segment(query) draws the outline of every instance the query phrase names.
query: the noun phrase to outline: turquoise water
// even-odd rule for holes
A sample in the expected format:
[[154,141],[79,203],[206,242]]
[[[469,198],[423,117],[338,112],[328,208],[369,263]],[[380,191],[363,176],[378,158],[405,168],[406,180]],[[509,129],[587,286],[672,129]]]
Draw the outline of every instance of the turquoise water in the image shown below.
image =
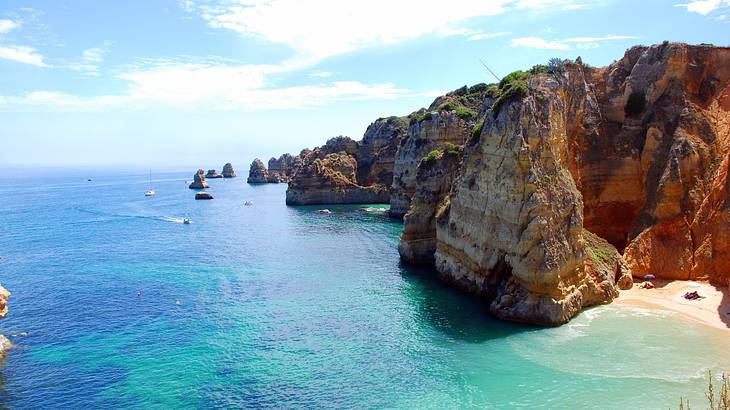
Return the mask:
[[[18,346],[6,358],[0,379],[0,401],[10,408],[200,408],[204,407],[447,408],[669,408],[683,395],[700,405],[706,369],[730,369],[727,335],[668,314],[611,306],[590,309],[566,326],[544,330],[491,320],[484,302],[441,285],[430,272],[400,265],[396,248],[401,227],[378,210],[363,211],[357,206],[331,207],[332,215],[316,214],[317,207],[288,208],[284,204],[285,185],[248,186],[243,178],[210,181],[214,201],[196,201],[184,182],[191,172],[154,175],[155,198],[144,198],[148,175],[115,175],[111,173],[63,171],[48,176],[7,174],[0,184],[2,231],[0,238],[0,282],[12,292],[9,315],[0,322],[0,330]],[[188,226],[180,222],[186,211],[194,221]],[[255,206],[241,206],[249,198]]]

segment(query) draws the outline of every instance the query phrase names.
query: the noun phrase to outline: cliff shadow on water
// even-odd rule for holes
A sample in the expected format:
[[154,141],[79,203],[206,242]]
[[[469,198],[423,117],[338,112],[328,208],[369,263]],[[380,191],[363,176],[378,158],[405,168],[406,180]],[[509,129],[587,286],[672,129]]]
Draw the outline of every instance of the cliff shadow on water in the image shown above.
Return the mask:
[[536,330],[540,327],[503,321],[496,318],[489,312],[489,304],[484,303],[484,298],[460,290],[451,286],[439,279],[434,268],[424,265],[415,265],[399,262],[399,271],[409,287],[405,291],[410,293],[409,300],[418,305],[416,310],[420,313],[422,320],[437,331],[451,338],[468,343],[481,343],[491,340],[505,338],[522,332]]

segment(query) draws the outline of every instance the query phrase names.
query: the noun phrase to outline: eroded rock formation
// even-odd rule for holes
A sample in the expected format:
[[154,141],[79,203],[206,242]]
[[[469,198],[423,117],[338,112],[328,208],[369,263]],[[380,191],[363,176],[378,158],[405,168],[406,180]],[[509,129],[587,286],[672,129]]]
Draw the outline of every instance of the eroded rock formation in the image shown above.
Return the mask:
[[205,177],[210,179],[223,178],[223,175],[219,173],[214,169],[209,169],[211,170],[208,170],[205,176]]
[[[728,238],[727,177],[730,131],[730,49],[665,43],[657,46],[632,48],[622,59],[605,68],[591,68],[579,62],[566,64],[551,73],[523,73],[524,88],[505,88],[479,133],[466,146],[462,164],[447,199],[436,196],[430,206],[415,199],[411,210],[424,215],[437,214],[435,265],[441,278],[489,299],[491,312],[504,319],[550,325],[565,323],[583,307],[613,300],[617,288],[631,286],[630,275],[651,273],[661,278],[704,279],[727,284]],[[401,252],[406,260],[428,261],[427,255],[415,258],[407,251],[413,232],[426,232],[428,225],[406,217]],[[439,185],[426,179],[421,184]],[[620,260],[616,248],[624,253]]]
[[232,178],[236,177],[236,173],[231,163],[229,162],[224,165],[222,172],[222,174],[224,178]]
[[[5,289],[4,287],[0,286],[0,319],[5,317],[8,312],[8,299],[10,296],[10,292]],[[0,335],[0,359],[4,356],[7,350],[13,347],[12,343],[3,335]]]
[[208,188],[208,185],[205,178],[205,172],[203,169],[199,169],[194,175],[193,181],[189,186],[190,189],[203,189]]
[[394,165],[392,189],[390,215],[398,218],[403,217],[408,210],[412,198],[416,190],[416,171],[421,158],[444,143],[461,146],[465,143],[478,119],[482,117],[487,107],[491,106],[492,101],[490,88],[483,83],[470,88],[464,87],[436,99],[428,109],[419,111],[411,115],[408,134],[398,150]]
[[331,139],[323,146],[306,153],[301,153],[302,164],[289,183],[286,202],[290,205],[323,204],[388,203],[390,199],[390,189],[393,178],[393,163],[402,137],[406,134],[407,120],[401,117],[380,118],[368,127],[362,141],[355,141],[347,137],[338,137]]
[[260,159],[257,158],[250,164],[249,175],[246,183],[254,184],[269,183],[269,174],[267,169],[263,163]]

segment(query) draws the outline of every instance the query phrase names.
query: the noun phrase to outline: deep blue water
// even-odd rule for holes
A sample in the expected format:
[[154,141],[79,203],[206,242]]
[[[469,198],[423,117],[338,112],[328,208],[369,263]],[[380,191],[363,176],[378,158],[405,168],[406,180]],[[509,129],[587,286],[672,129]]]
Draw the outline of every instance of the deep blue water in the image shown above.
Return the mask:
[[[144,198],[148,176],[84,170],[42,175],[7,175],[0,182],[0,210],[2,217],[0,283],[12,292],[9,315],[0,322],[0,331],[18,346],[6,356],[0,382],[0,401],[9,408],[201,408],[205,407],[348,408],[667,408],[676,404],[681,394],[701,404],[706,369],[730,369],[725,334],[667,314],[610,306],[588,310],[568,325],[551,330],[521,326],[490,319],[484,302],[439,284],[430,271],[400,265],[396,248],[402,225],[375,209],[363,211],[360,206],[330,207],[332,215],[317,214],[318,207],[285,207],[285,185],[248,186],[243,178],[210,181],[213,201],[196,201],[184,182],[192,172],[153,175],[156,197]],[[180,222],[186,212],[194,221],[188,226]],[[254,200],[254,206],[242,206],[244,200]]]

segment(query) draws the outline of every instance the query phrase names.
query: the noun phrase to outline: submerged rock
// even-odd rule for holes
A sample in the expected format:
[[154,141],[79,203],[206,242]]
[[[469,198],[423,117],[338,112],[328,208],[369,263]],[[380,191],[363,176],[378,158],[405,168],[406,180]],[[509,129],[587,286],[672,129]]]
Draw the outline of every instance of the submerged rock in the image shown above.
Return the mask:
[[205,177],[205,173],[203,169],[199,169],[194,175],[193,181],[189,186],[190,189],[204,189],[209,187],[206,181]]
[[224,178],[232,178],[236,177],[236,173],[231,163],[229,162],[224,165],[222,172],[222,174]]

